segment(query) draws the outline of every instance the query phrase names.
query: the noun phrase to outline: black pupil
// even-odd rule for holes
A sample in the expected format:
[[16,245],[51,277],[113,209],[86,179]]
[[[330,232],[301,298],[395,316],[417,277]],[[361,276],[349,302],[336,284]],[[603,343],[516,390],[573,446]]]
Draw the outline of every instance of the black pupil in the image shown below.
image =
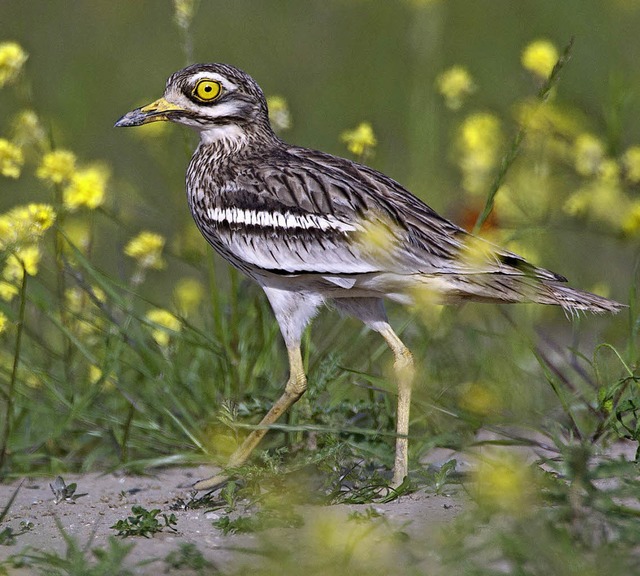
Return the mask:
[[210,85],[206,85],[204,88],[204,91],[207,92],[211,92],[212,88]]

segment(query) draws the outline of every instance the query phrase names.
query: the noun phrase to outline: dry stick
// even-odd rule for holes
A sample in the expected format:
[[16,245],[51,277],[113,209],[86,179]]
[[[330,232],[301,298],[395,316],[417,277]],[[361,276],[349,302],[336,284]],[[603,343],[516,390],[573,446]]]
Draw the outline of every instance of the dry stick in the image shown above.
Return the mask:
[[[527,131],[526,124],[522,124],[513,140],[510,148],[502,159],[500,168],[493,182],[490,190],[483,210],[476,222],[473,229],[473,233],[477,234],[491,213],[493,209],[495,197],[508,171],[520,152],[520,148]],[[537,100],[542,104],[547,100],[551,91],[559,80],[560,73],[562,69],[570,59],[574,41],[574,37],[572,37],[554,67],[548,79],[537,94]]]

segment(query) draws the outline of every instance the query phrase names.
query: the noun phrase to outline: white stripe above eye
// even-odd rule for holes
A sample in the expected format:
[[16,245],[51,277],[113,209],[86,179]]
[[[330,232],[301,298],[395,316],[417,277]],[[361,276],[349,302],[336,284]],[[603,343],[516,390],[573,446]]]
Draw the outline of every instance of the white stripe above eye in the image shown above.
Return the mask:
[[228,91],[232,91],[237,89],[237,85],[232,82],[224,76],[213,72],[207,71],[203,71],[198,73],[191,76],[190,81],[194,87],[198,80],[203,79],[213,80],[218,82]]
[[326,230],[335,230],[343,232],[355,231],[357,227],[331,216],[323,216],[311,214],[298,215],[288,212],[282,213],[248,209],[242,209],[234,207],[226,208],[217,207],[208,209],[208,217],[215,222],[223,222],[249,225],[268,228],[294,229],[294,228]]

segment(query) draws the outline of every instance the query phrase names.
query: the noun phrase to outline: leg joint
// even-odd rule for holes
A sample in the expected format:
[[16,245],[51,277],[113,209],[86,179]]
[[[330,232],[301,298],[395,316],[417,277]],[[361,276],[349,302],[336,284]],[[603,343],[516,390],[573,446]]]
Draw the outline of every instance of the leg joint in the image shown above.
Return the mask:
[[289,394],[297,399],[303,395],[307,388],[307,380],[304,372],[300,371],[292,371],[287,382],[285,389],[286,393]]
[[408,348],[404,347],[399,350],[395,351],[395,367],[400,370],[412,370],[414,366],[414,362],[413,355]]

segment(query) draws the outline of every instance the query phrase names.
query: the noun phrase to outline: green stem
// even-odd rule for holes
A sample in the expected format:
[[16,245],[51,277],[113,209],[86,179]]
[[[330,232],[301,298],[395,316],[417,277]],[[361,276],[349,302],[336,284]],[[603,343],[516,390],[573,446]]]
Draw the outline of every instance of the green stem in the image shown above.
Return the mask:
[[[473,233],[478,234],[483,225],[492,212],[496,195],[504,180],[507,173],[519,154],[522,142],[527,132],[527,128],[524,123],[519,129],[511,144],[510,148],[502,159],[500,168],[495,178],[489,191],[485,205],[474,226]],[[571,38],[546,81],[539,91],[536,98],[542,105],[546,102],[553,88],[557,84],[562,69],[570,59],[574,41],[573,36]]]
[[2,442],[0,448],[0,475],[4,466],[7,455],[9,438],[11,432],[13,401],[15,390],[21,350],[22,338],[24,327],[26,304],[27,272],[23,264],[22,286],[20,292],[20,302],[17,329],[14,358],[6,404],[4,424],[2,434]]
[[[58,306],[58,311],[62,326],[68,330],[70,326],[69,317],[66,306],[66,282],[63,250],[64,248],[65,239],[62,233],[65,217],[65,212],[63,208],[63,195],[61,185],[56,185],[54,189],[54,205],[59,207],[54,233],[55,272],[56,276],[56,294]],[[73,381],[71,370],[73,347],[70,339],[63,332],[62,336],[63,360],[63,368],[66,381]]]

